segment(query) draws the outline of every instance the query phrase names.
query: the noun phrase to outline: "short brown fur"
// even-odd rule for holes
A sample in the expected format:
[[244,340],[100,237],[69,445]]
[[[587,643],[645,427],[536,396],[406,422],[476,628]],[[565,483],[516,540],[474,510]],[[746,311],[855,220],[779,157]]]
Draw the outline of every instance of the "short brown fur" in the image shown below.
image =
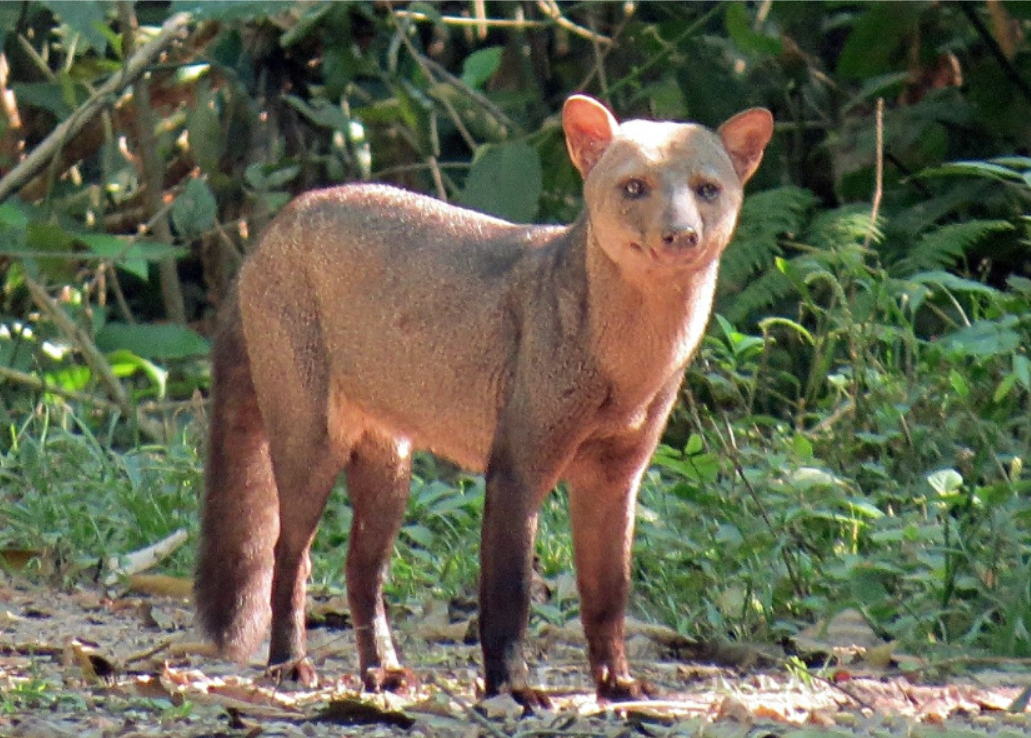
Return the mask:
[[637,486],[674,403],[684,372],[708,321],[720,256],[732,236],[745,183],[758,166],[772,132],[772,117],[763,109],[744,111],[713,132],[693,124],[630,121],[620,126],[600,103],[576,95],[566,102],[562,117],[571,158],[584,177],[585,213],[569,227],[519,226],[381,185],[349,185],[303,195],[280,213],[245,266],[221,317],[214,350],[213,412],[196,590],[200,624],[225,654],[243,660],[258,646],[271,616],[270,665],[309,685],[316,675],[306,656],[304,609],[309,547],[336,475],[345,470],[354,511],[346,574],[362,677],[368,689],[399,687],[406,679],[391,642],[381,590],[407,498],[411,449],[426,449],[486,474],[487,488],[481,547],[480,624],[487,694],[509,691],[527,705],[547,699],[529,685],[522,653],[528,612],[532,552],[540,503],[561,479],[568,482],[577,574],[591,669],[600,696],[619,700],[641,695],[629,672],[622,641]]

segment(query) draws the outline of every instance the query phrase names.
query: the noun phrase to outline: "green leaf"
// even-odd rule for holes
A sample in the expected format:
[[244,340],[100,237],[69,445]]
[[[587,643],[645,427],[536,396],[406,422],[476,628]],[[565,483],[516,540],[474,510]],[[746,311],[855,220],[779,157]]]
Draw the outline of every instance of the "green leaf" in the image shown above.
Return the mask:
[[948,351],[962,355],[981,358],[1009,354],[1019,348],[1022,343],[1021,335],[1012,328],[1020,322],[1016,315],[1005,315],[998,321],[977,320],[955,333],[943,337],[934,342]]
[[131,325],[114,322],[109,322],[97,332],[96,344],[103,351],[109,353],[123,349],[145,359],[178,359],[206,355],[210,350],[209,342],[189,328],[171,324],[147,324]]
[[1016,376],[1013,374],[1006,374],[997,387],[993,397],[993,402],[996,404],[1001,403],[1010,393],[1016,384],[1017,380]]
[[920,172],[920,177],[949,176],[974,176],[1014,183],[1024,183],[1023,176],[1009,167],[986,161],[960,161],[948,163]]
[[185,241],[199,235],[212,227],[216,221],[217,213],[217,202],[207,183],[203,179],[195,178],[189,181],[183,191],[176,199],[171,210],[171,217],[177,231]]
[[35,83],[18,83],[11,85],[20,105],[27,105],[40,108],[49,111],[62,120],[71,115],[73,109],[65,99],[64,90],[61,85],[55,82],[39,82]]
[[473,163],[463,191],[458,199],[461,205],[516,222],[528,222],[536,218],[542,186],[542,168],[537,150],[525,143],[517,142],[497,145],[488,144],[480,147]]
[[277,189],[285,185],[297,177],[301,170],[301,166],[296,164],[288,165],[266,164],[255,162],[248,166],[244,174],[245,181],[250,188],[259,191],[268,191]]
[[166,394],[168,371],[141,357],[130,351],[122,349],[113,352],[107,357],[115,376],[122,378],[129,377],[141,372],[150,379],[158,398],[163,398]]
[[952,368],[949,373],[949,383],[958,396],[964,399],[968,398],[970,393],[969,386],[964,377],[959,372]]
[[795,434],[792,440],[792,453],[801,460],[810,460],[814,457],[814,452],[812,444],[806,437],[801,434]]
[[1022,354],[1015,354],[1013,358],[1013,373],[1017,380],[1025,390],[1031,390],[1031,362],[1027,357]]
[[852,497],[845,500],[846,504],[852,512],[871,519],[878,519],[884,517],[884,512],[869,500]]
[[486,83],[499,67],[504,47],[494,46],[478,50],[469,55],[463,62],[462,80],[465,84],[474,89],[479,89]]
[[186,255],[188,250],[156,242],[133,242],[130,238],[98,233],[77,234],[76,239],[84,243],[93,253],[111,260],[118,267],[144,280],[149,278],[149,262],[156,262],[170,257],[174,258]]
[[0,204],[0,226],[9,228],[22,229],[26,227],[30,221],[29,215],[25,211],[24,206],[20,205],[22,201],[16,198],[12,198]]
[[402,527],[402,535],[407,537],[413,542],[425,548],[431,548],[434,544],[435,538],[432,532],[426,527],[417,523],[413,523]]
[[920,17],[922,6],[916,3],[874,3],[863,6],[864,12],[858,17],[838,57],[837,73],[845,78],[860,80],[891,72],[904,70],[907,62],[904,46]]
[[1013,224],[1004,220],[972,220],[964,222],[949,224],[935,229],[921,235],[919,241],[907,250],[905,255],[896,266],[894,272],[903,274],[936,269],[952,265],[970,248],[992,234],[1013,229]]
[[746,4],[739,2],[733,2],[726,5],[725,21],[728,34],[738,47],[745,51],[751,52],[761,56],[780,55],[783,45],[780,38],[766,35],[753,29]]
[[79,391],[85,388],[92,377],[92,372],[87,366],[70,366],[51,372],[45,373],[45,380],[47,384],[67,390],[72,391]]
[[689,456],[703,452],[704,448],[704,441],[701,435],[693,432],[689,437],[684,449],[684,454]]
[[102,56],[106,53],[107,45],[107,37],[100,28],[106,26],[106,11],[114,4],[107,2],[83,2],[79,0],[49,0],[43,4],[75,33],[79,34],[86,42]]
[[914,282],[921,284],[937,286],[954,292],[978,294],[986,296],[994,296],[998,295],[998,290],[980,282],[962,278],[950,273],[942,271],[930,271],[913,275],[910,279]]
[[192,14],[195,21],[206,20],[216,20],[224,22],[235,21],[249,21],[268,17],[288,10],[296,6],[292,2],[268,0],[174,0],[171,4],[170,13],[188,12]]
[[296,95],[287,95],[283,98],[286,103],[317,125],[333,130],[344,131],[348,129],[349,121],[339,106],[334,105],[323,99],[314,100],[312,105]]
[[931,487],[940,495],[945,495],[953,493],[960,489],[963,483],[963,479],[961,475],[953,469],[942,469],[927,476],[927,480]]
[[[308,8],[298,21],[281,36],[279,41],[281,48],[288,48],[306,37],[319,27],[324,17],[333,7],[333,3],[320,3]],[[205,5],[211,3],[205,2]]]
[[198,86],[196,104],[192,106],[187,115],[187,127],[190,152],[194,160],[203,171],[209,174],[216,173],[224,150],[225,137],[216,98],[218,93],[212,90],[205,79]]

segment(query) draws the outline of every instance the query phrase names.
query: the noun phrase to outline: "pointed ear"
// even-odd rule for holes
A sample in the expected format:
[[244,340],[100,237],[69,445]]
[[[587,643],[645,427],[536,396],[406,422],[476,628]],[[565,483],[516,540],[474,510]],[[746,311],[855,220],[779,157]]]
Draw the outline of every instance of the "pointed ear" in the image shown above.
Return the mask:
[[718,133],[740,179],[743,184],[753,175],[761,162],[764,150],[772,137],[774,121],[771,113],[763,108],[753,108],[737,114],[720,126]]
[[599,102],[589,97],[581,95],[574,95],[567,99],[563,108],[563,125],[568,151],[573,163],[585,179],[591,170],[598,162],[614,136],[619,126],[612,114]]

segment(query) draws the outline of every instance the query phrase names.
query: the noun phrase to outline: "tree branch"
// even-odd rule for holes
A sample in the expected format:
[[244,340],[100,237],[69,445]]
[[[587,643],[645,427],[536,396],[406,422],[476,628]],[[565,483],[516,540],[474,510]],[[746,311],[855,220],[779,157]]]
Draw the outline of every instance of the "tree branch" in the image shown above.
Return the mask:
[[34,301],[41,311],[51,319],[65,336],[81,353],[87,365],[103,387],[115,406],[128,418],[135,418],[140,428],[146,435],[162,441],[165,435],[162,427],[135,410],[122,384],[114,374],[106,359],[89,336],[73,321],[59,304],[48,294],[43,286],[26,274],[23,279]]
[[19,190],[34,176],[46,167],[47,163],[60,149],[63,143],[78,133],[104,108],[112,103],[119,92],[145,72],[155,57],[185,29],[190,17],[189,13],[178,13],[166,20],[157,36],[138,50],[127,62],[121,70],[110,78],[66,120],[62,122],[12,170],[0,180],[0,204]]
[[977,10],[972,4],[961,2],[958,6],[986,45],[989,51],[1012,84],[1017,88],[1026,101],[1031,102],[1031,86],[1023,79],[1018,71],[1007,57],[990,31],[981,20],[977,14]]

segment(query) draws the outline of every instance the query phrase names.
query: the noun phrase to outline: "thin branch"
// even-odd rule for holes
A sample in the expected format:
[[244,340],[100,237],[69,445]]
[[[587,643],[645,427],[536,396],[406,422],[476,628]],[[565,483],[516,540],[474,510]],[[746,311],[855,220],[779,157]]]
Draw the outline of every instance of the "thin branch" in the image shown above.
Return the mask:
[[664,48],[642,64],[613,84],[608,91],[610,95],[627,85],[635,83],[650,69],[664,60],[675,52],[679,51],[683,52],[686,47],[684,43],[687,39],[696,34],[718,13],[724,10],[722,3],[715,3],[711,8],[672,40],[666,44]]
[[132,325],[137,323],[135,317],[132,313],[120,284],[115,265],[109,261],[105,261],[101,263],[106,272],[109,280],[109,284],[115,298],[115,302],[124,321],[128,324]]
[[537,7],[558,26],[595,44],[609,46],[613,43],[611,39],[574,23],[563,16],[556,0],[537,0]]
[[0,180],[0,203],[4,202],[47,166],[48,161],[60,150],[62,143],[78,133],[103,109],[114,101],[118,93],[144,73],[155,57],[185,29],[190,17],[189,13],[177,13],[166,20],[158,34],[134,54],[120,71],[111,77],[84,103],[77,109],[76,113],[58,125],[47,138],[32,150],[22,161]]
[[[767,511],[761,496],[748,478],[740,459],[736,442],[733,438],[733,426],[725,415],[723,419],[727,430],[731,438],[729,442],[725,442],[726,447],[731,451],[731,461],[739,478],[756,505],[761,517],[769,530],[775,534],[778,529],[774,525]],[[804,599],[808,594],[807,589],[804,584],[796,569],[794,557],[788,548],[784,547],[780,552],[788,577],[792,584],[792,588],[799,599]]]
[[979,18],[974,3],[960,2],[958,6],[984,42],[1006,76],[1017,88],[1026,101],[1031,102],[1031,86],[1023,79],[1018,71],[1007,57],[990,31]]
[[[636,6],[632,3],[626,3],[624,7],[624,15],[611,33],[612,45],[602,48],[595,44],[595,63],[585,77],[574,89],[579,90],[585,90],[598,73],[604,74],[604,63],[608,56],[615,48],[624,31],[636,12]],[[599,82],[604,91],[603,98],[608,101],[612,101],[609,94],[607,76]]]
[[[464,27],[474,26],[478,28],[483,27],[529,29],[550,27],[554,24],[547,21],[543,21],[520,19],[510,19],[472,18],[460,16],[440,16],[439,21],[445,25],[450,25]],[[401,9],[395,9],[392,14],[397,17],[418,22],[436,22],[437,19],[421,12]]]
[[[602,97],[607,100],[609,99],[608,88],[608,80],[605,68],[605,55],[602,49],[602,45],[597,39],[591,39],[594,58],[594,65],[599,82],[599,86]],[[594,19],[594,13],[593,9],[588,9],[589,17],[593,31]]]
[[876,110],[876,152],[875,175],[875,188],[872,202],[870,219],[864,239],[863,247],[864,251],[869,249],[877,223],[883,192],[884,148],[884,128],[883,124],[884,112],[884,98],[878,98]]
[[111,370],[106,360],[94,343],[68,315],[54,299],[49,296],[43,286],[26,274],[24,277],[25,283],[35,303],[57,326],[65,336],[82,354],[87,364],[98,378],[112,401],[128,416],[132,417],[132,408],[124,387]]
[[402,33],[402,38],[409,51],[425,72],[429,69],[433,74],[427,74],[431,79],[436,76],[473,101],[485,110],[501,124],[516,135],[522,135],[522,128],[494,103],[481,93],[473,89],[438,63],[420,53],[411,43],[406,34]]
[[0,379],[20,384],[36,391],[63,397],[67,399],[88,403],[109,412],[118,412],[122,409],[119,405],[104,398],[89,394],[72,390],[68,390],[48,383],[43,379],[35,375],[22,372],[12,368],[0,365]]
[[81,353],[85,362],[106,392],[114,405],[125,417],[135,418],[141,430],[147,435],[158,440],[163,440],[165,435],[162,427],[135,411],[123,386],[111,369],[106,359],[89,336],[74,322],[57,302],[49,296],[43,286],[26,274],[23,278],[33,300],[43,313],[47,315],[64,335]]

